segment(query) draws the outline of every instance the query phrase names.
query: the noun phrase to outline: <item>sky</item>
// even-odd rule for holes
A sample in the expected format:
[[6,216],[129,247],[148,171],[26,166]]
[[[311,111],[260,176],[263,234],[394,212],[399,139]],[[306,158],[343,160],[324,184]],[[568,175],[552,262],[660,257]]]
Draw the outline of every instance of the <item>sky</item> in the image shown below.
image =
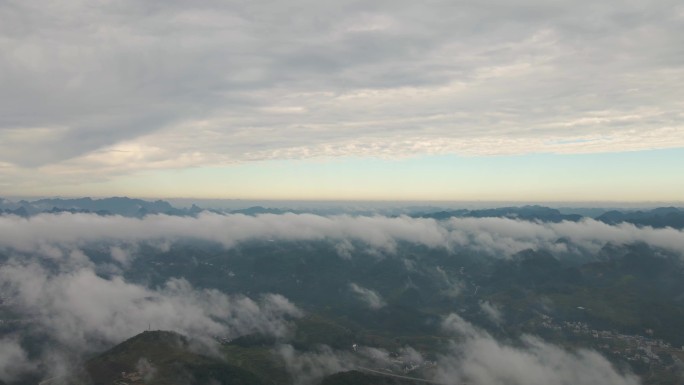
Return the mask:
[[409,1],[192,1],[0,1],[0,196],[106,196],[286,199],[560,201],[684,201],[684,180],[678,166],[684,164],[684,4],[678,1]]

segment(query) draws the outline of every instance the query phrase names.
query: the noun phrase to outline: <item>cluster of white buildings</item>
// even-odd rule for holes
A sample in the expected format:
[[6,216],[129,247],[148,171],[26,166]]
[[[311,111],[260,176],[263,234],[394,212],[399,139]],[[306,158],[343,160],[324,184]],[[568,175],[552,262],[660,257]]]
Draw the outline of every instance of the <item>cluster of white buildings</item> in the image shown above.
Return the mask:
[[[656,352],[658,349],[667,351],[672,349],[671,344],[659,339],[654,339],[646,336],[638,335],[631,335],[623,334],[613,331],[592,329],[587,323],[565,321],[560,325],[554,322],[553,318],[544,314],[540,314],[541,318],[540,326],[557,331],[566,330],[578,335],[590,336],[598,340],[607,340],[612,343],[604,343],[597,346],[603,350],[609,351],[614,354],[618,354],[631,361],[641,361],[645,363],[660,362],[661,358]],[[653,335],[653,330],[645,330],[646,334]]]

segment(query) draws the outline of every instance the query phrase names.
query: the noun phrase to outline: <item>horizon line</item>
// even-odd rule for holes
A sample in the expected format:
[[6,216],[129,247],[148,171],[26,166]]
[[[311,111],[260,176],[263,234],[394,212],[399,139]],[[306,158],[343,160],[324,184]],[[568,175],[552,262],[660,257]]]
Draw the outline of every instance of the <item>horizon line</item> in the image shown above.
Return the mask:
[[0,198],[12,200],[69,199],[81,199],[86,198],[97,199],[120,198],[147,200],[185,200],[239,202],[296,202],[319,203],[419,203],[430,204],[435,203],[462,204],[525,204],[529,205],[540,204],[627,204],[631,205],[642,204],[659,204],[684,205],[684,200],[498,200],[486,199],[480,200],[456,199],[452,200],[436,199],[341,199],[324,198],[316,199],[294,198],[262,198],[204,197],[173,197],[134,195],[4,195],[0,194]]

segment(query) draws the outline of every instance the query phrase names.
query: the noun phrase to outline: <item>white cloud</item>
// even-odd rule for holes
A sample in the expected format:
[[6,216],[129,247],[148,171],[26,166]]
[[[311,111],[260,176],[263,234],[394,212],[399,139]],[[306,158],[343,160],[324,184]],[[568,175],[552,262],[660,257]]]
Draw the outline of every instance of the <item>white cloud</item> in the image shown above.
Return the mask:
[[283,358],[286,368],[293,378],[296,385],[310,385],[318,382],[327,375],[343,371],[354,369],[354,363],[349,354],[342,353],[334,351],[328,347],[321,347],[319,351],[302,353],[297,351],[290,345],[283,345],[277,349],[277,353]]
[[479,305],[483,313],[493,322],[497,324],[501,323],[503,319],[503,316],[499,307],[492,303],[488,301],[481,301]]
[[[471,324],[456,314],[451,314],[443,322],[443,329],[454,337],[447,352],[438,357],[436,371],[430,379],[444,384],[503,385],[586,385],[600,384],[621,385],[637,385],[641,382],[632,373],[621,373],[605,358],[594,351],[585,349],[567,350],[544,341],[534,336],[525,335],[515,344],[500,342],[486,332]],[[325,376],[338,372],[363,368],[384,368],[392,363],[387,351],[380,349],[361,347],[355,353],[333,350],[324,345],[313,351],[301,352],[288,345],[282,345],[276,351],[283,358],[286,367],[297,385],[307,385],[317,383]],[[398,350],[404,361],[420,363],[425,360],[420,353],[409,346]]]
[[21,250],[37,252],[40,245],[76,245],[92,241],[135,242],[149,240],[159,241],[192,238],[214,241],[230,247],[239,242],[256,239],[301,240],[358,240],[380,249],[392,251],[399,240],[436,247],[446,245],[446,231],[434,220],[422,219],[375,217],[354,217],[345,215],[330,217],[307,214],[265,214],[254,217],[239,214],[233,215],[222,215],[204,212],[197,218],[160,215],[148,216],[142,219],[84,214],[42,214],[26,219],[13,216],[0,216],[0,245],[12,247]]
[[338,243],[335,245],[335,249],[338,255],[339,256],[344,259],[350,259],[352,258],[352,254],[355,250],[355,248],[353,244],[348,240],[342,240],[342,241]]
[[[217,242],[228,248],[248,240],[269,239],[288,241],[306,241],[327,240],[335,243],[341,256],[347,259],[348,242],[361,242],[375,249],[388,253],[394,252],[398,243],[405,242],[450,250],[469,248],[504,258],[527,249],[546,250],[562,254],[569,253],[593,255],[608,243],[623,244],[641,242],[678,253],[684,254],[684,231],[670,228],[655,229],[648,227],[638,227],[628,223],[610,225],[590,219],[575,222],[541,223],[502,218],[454,218],[444,221],[423,218],[343,215],[327,216],[308,214],[265,214],[254,216],[204,213],[196,217],[179,217],[163,215],[151,215],[141,219],[90,214],[42,214],[28,218],[13,216],[0,216],[0,246],[23,252],[40,254],[53,260],[68,260],[75,264],[88,262],[75,250],[90,242],[111,242],[115,247],[132,249],[138,241],[166,245],[182,237]],[[564,238],[568,243],[557,241]]]
[[444,282],[445,288],[441,293],[447,296],[455,298],[459,296],[463,288],[463,283],[451,276],[438,265],[436,268],[436,273],[440,280]]
[[131,256],[129,252],[117,246],[114,246],[110,247],[110,254],[112,259],[120,264],[124,266],[128,266],[130,262],[131,258]]
[[640,227],[627,223],[612,225],[590,219],[586,219],[578,222],[542,223],[523,221],[505,218],[451,218],[447,226],[450,230],[450,241],[454,246],[471,247],[493,254],[507,256],[526,249],[544,249],[560,252],[572,252],[566,244],[556,242],[560,239],[567,239],[575,252],[595,253],[607,243],[624,244],[643,242],[653,246],[667,249],[681,254],[684,253],[684,231],[669,228],[657,229],[646,227]]
[[36,369],[36,365],[30,362],[25,351],[24,350],[16,339],[9,337],[0,338],[0,381],[12,381],[18,376],[29,372]]
[[375,291],[358,285],[354,283],[350,283],[349,287],[368,307],[375,310],[384,307],[386,304],[382,297]]
[[0,285],[23,317],[66,347],[74,351],[87,351],[119,342],[150,328],[176,331],[200,339],[209,339],[213,336],[225,336],[230,338],[256,332],[282,336],[289,332],[288,318],[301,315],[301,311],[281,295],[265,295],[260,302],[243,296],[228,296],[216,290],[196,289],[183,279],[170,279],[160,288],[150,288],[128,282],[118,276],[108,279],[97,276],[91,268],[81,268],[69,272],[51,273],[36,263],[22,263],[11,261],[0,268]]
[[[303,352],[295,350],[291,345],[281,345],[275,350],[283,359],[287,370],[292,377],[296,385],[309,385],[319,383],[323,377],[339,372],[353,370],[363,367],[370,368],[381,368],[390,365],[391,361],[389,354],[386,350],[362,346],[357,348],[356,352],[334,350],[325,345],[320,346],[315,350]],[[399,354],[407,360],[417,363],[423,362],[423,356],[411,347],[406,347],[398,350]]]
[[[445,221],[404,217],[322,216],[307,214],[262,215],[258,216],[203,214],[196,218],[155,215],[139,218],[62,213],[37,215],[33,217],[0,216],[0,247],[13,257],[0,267],[0,286],[23,316],[62,345],[76,351],[91,349],[98,345],[118,342],[149,328],[175,330],[189,335],[210,337],[214,335],[236,336],[256,331],[283,336],[289,332],[289,318],[300,315],[301,311],[281,295],[269,295],[257,300],[241,296],[229,296],[218,291],[194,288],[184,279],[170,279],[158,288],[129,282],[117,275],[105,278],[96,274],[98,268],[80,248],[92,242],[107,242],[111,256],[125,268],[138,241],[168,246],[176,240],[190,238],[217,242],[228,248],[248,240],[329,241],[344,252],[351,245],[367,245],[388,254],[395,252],[398,244],[405,242],[449,250],[471,248],[505,258],[527,248],[567,252],[594,253],[607,243],[620,244],[642,242],[684,254],[684,235],[681,230],[641,228],[628,224],[610,225],[591,220],[576,222],[540,223],[498,218],[455,218]],[[599,354],[589,350],[567,351],[533,337],[524,337],[519,345],[513,346],[500,342],[455,314],[445,320],[444,328],[460,335],[464,342],[453,345],[451,353],[440,359],[441,379],[445,381],[466,381],[473,384],[582,384],[599,383],[629,385],[638,383],[632,376],[620,374]],[[334,353],[323,351],[321,356],[301,356],[286,348],[280,353],[290,360],[289,367],[302,375],[302,383],[311,382],[325,374],[350,368]],[[377,292],[350,282],[349,289],[374,310],[386,303]],[[15,357],[18,363],[26,357],[15,339],[0,340],[0,357]],[[440,268],[436,277],[458,296],[459,282],[450,280]],[[486,302],[480,306],[495,322],[501,319],[501,310]],[[386,353],[364,350],[365,359],[379,360]],[[13,377],[12,368],[0,366],[0,375]],[[562,237],[569,245],[559,250],[556,241]],[[58,268],[48,269],[42,266],[45,261]]]
[[456,314],[451,314],[445,320],[443,325],[445,329],[461,337],[463,342],[452,343],[452,352],[439,358],[437,380],[446,384],[455,384],[466,383],[476,385],[587,385],[600,384],[623,385],[636,385],[641,382],[632,374],[618,372],[607,359],[594,351],[584,349],[569,351],[532,336],[523,336],[521,345],[509,345],[495,340],[491,335],[469,323]]

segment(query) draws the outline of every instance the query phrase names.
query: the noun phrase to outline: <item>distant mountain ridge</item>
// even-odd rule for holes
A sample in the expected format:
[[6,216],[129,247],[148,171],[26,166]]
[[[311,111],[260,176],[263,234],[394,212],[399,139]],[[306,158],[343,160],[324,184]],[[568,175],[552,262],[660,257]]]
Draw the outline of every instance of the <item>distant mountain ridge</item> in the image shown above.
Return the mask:
[[[534,206],[511,207],[488,209],[443,211],[414,215],[414,217],[431,218],[442,220],[450,218],[482,218],[489,217],[519,219],[519,220],[549,222],[578,221],[588,217],[576,214],[562,214],[559,210],[543,206],[533,205]],[[639,226],[648,226],[656,228],[671,227],[677,229],[684,229],[684,209],[673,207],[661,207],[645,211],[624,211],[614,210],[608,211],[594,218],[595,220],[614,225],[622,223],[629,223]]]
[[684,228],[684,210],[673,207],[662,207],[647,211],[623,212],[615,210],[610,211],[603,214],[595,219],[610,224],[616,224],[624,222],[642,226],[648,226],[658,228],[670,227],[680,229]]
[[577,221],[583,218],[580,214],[562,214],[559,210],[547,207],[536,205],[528,205],[520,207],[508,207],[487,209],[469,210],[465,209],[449,211],[443,211],[425,214],[417,215],[419,217],[424,217],[438,219],[445,219],[453,217],[470,217],[474,218],[499,217],[511,218],[525,220],[538,220],[546,222]]
[[96,199],[86,198],[64,199],[60,198],[42,199],[31,201],[22,200],[16,203],[5,199],[0,199],[0,214],[11,214],[26,217],[43,213],[58,213],[62,212],[79,213],[92,213],[100,215],[119,215],[129,217],[143,217],[148,214],[187,215],[195,215],[203,210],[194,205],[188,209],[180,209],[173,206],[168,202],[162,200],[150,201],[125,197],[115,197]]
[[[194,216],[204,211],[210,211],[223,214],[240,214],[252,216],[264,214],[307,213],[322,215],[328,215],[332,213],[316,210],[293,210],[285,208],[275,208],[256,206],[233,210],[211,210],[193,205],[189,208],[178,208],[163,200],[151,201],[125,197],[114,197],[98,199],[85,197],[71,199],[53,198],[31,201],[23,200],[16,202],[0,198],[0,215],[13,215],[28,217],[43,213],[90,213],[100,215],[117,215],[141,218],[147,215],[160,214],[179,216]],[[438,220],[445,220],[451,218],[507,218],[528,221],[553,222],[571,221],[575,222],[591,217],[573,213],[563,213],[558,209],[537,205],[527,205],[484,209],[472,209],[442,210],[431,208],[421,212],[419,208],[412,208],[413,212],[409,216],[416,218],[430,218]],[[684,229],[684,209],[675,207],[661,207],[642,211],[622,210],[611,210],[603,212],[592,219],[613,225],[623,223],[660,228],[671,227],[677,229]],[[383,214],[364,211],[347,213],[351,215],[381,215]],[[385,214],[393,216],[398,214]]]

